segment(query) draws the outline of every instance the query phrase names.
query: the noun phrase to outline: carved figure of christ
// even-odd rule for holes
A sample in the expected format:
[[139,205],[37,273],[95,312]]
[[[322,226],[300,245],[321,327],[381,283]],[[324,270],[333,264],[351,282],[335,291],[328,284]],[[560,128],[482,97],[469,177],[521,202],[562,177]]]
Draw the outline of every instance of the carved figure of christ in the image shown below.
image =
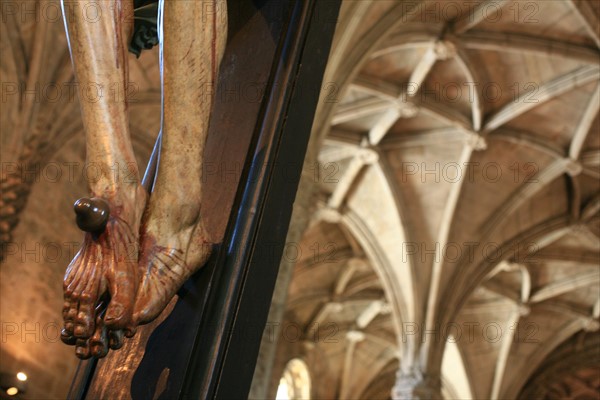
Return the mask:
[[[101,172],[98,179],[89,182],[91,198],[79,200],[75,205],[78,225],[86,232],[82,246],[68,267],[64,279],[64,326],[61,336],[65,343],[76,346],[76,353],[79,358],[104,357],[110,349],[121,348],[125,336],[133,336],[138,325],[150,322],[160,314],[184,282],[207,261],[211,249],[203,223],[201,211],[202,185],[202,163],[212,104],[202,91],[205,82],[215,82],[226,40],[226,0],[160,0],[159,5],[159,27],[162,92],[162,136],[157,171],[152,192],[148,194],[142,186],[130,138],[127,103],[104,96],[93,102],[80,99],[86,139],[86,162]],[[133,28],[133,0],[92,0],[101,12],[94,20],[87,19],[85,9],[91,0],[63,0],[63,12],[76,79],[84,87],[92,83],[107,87],[119,87],[124,94],[128,79],[128,47]]]

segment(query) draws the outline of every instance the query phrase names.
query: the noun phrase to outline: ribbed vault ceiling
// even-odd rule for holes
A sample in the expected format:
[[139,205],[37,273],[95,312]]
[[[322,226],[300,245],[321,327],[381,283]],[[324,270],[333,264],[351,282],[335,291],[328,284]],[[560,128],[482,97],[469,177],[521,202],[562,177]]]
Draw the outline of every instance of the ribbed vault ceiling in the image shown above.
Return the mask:
[[[318,394],[327,397],[387,396],[395,378],[389,371],[399,365],[406,371],[417,370],[428,376],[441,375],[445,395],[480,398],[515,398],[553,350],[575,334],[598,331],[600,310],[600,184],[600,86],[600,8],[596,2],[563,1],[423,2],[362,1],[344,3],[314,129],[324,139],[319,155],[319,198],[313,222],[305,236],[306,243],[337,243],[337,252],[347,251],[336,263],[298,264],[291,287],[288,319],[310,326],[316,315],[339,326],[341,343],[313,343],[301,352],[319,366],[319,352],[327,355],[328,374],[314,373]],[[373,278],[350,296],[341,296],[334,290],[343,282],[363,279],[355,265],[368,265]],[[452,334],[460,355],[442,366],[447,333]],[[415,324],[420,332],[436,329],[441,339],[407,333]],[[397,352],[384,351],[385,342],[371,336],[384,335]],[[467,386],[450,369],[461,369],[463,361]],[[364,328],[359,322],[376,308],[375,317]],[[471,341],[468,336],[468,325],[478,324]],[[503,331],[495,340],[496,326]],[[315,290],[322,295],[308,299]]]

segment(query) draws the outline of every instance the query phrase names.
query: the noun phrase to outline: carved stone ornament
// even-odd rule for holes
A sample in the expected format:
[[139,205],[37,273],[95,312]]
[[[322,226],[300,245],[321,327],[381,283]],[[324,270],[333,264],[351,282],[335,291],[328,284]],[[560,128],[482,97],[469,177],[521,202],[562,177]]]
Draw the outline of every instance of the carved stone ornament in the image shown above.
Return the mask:
[[[145,0],[126,0],[97,1],[99,19],[88,20],[84,9],[90,0],[63,2],[66,29],[76,79],[84,86],[91,83],[125,89],[128,82],[128,49],[139,55],[141,49],[152,47],[160,36],[160,54],[162,89],[162,133],[159,160],[151,193],[143,187],[130,139],[127,100],[119,101],[104,96],[92,102],[80,98],[87,147],[86,162],[101,171],[98,178],[89,182],[90,197],[75,202],[76,223],[85,233],[83,244],[68,267],[64,280],[64,327],[61,334],[63,342],[76,346],[76,355],[81,358],[104,357],[110,349],[120,349],[125,337],[134,336],[137,326],[150,322],[160,314],[184,282],[207,261],[212,247],[204,226],[201,212],[203,155],[213,100],[203,95],[200,82],[215,82],[226,40],[227,13],[225,0],[203,1],[161,1],[157,5]],[[154,24],[153,15],[158,15],[158,22]]]

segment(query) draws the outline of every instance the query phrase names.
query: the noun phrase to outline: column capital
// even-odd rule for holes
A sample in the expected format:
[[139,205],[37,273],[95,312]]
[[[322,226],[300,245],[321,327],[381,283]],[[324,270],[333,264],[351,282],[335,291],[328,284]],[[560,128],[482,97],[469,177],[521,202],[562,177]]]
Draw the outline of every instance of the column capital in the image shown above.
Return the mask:
[[439,375],[429,374],[423,374],[421,371],[417,370],[406,372],[399,370],[397,373],[396,382],[392,390],[391,397],[394,400],[435,400],[442,399],[441,390],[441,380]]

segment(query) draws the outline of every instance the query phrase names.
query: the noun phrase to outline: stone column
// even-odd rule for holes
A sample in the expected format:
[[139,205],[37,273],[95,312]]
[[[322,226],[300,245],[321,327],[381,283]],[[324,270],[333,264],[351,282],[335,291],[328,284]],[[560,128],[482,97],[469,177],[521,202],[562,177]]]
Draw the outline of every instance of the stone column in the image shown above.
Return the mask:
[[397,373],[396,383],[392,389],[391,396],[392,400],[434,400],[443,399],[441,392],[441,381],[439,376],[435,375],[425,375],[419,370],[416,369],[408,372],[400,370]]

